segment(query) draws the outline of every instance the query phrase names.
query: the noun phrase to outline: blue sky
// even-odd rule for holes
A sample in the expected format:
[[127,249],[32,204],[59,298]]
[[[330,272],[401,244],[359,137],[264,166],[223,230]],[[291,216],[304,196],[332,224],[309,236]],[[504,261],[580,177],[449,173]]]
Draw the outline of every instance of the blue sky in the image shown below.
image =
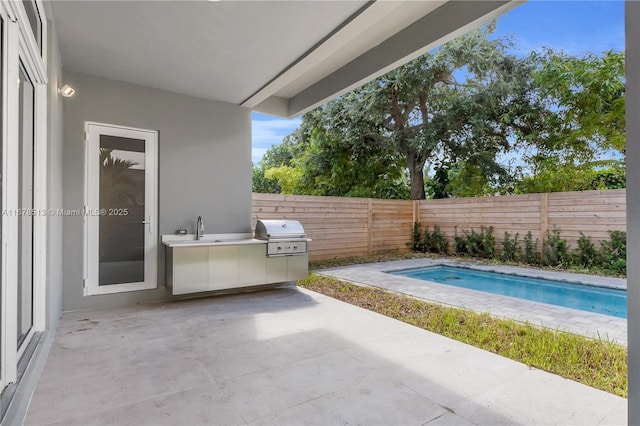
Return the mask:
[[[501,16],[498,20],[496,35],[509,34],[513,36],[520,55],[544,46],[563,50],[568,53],[577,55],[589,52],[598,53],[612,49],[619,51],[624,50],[624,2],[620,0],[614,1],[545,1],[535,0],[524,4]],[[283,138],[295,130],[301,118],[287,119],[276,118],[261,114],[252,113],[252,160],[256,165],[271,146],[281,143]]]

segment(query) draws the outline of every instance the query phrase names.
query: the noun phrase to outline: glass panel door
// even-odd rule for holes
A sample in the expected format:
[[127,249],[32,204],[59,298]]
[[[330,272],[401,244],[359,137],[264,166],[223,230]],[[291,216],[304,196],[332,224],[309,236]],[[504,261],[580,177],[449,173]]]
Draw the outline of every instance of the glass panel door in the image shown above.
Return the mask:
[[99,286],[140,282],[144,281],[144,261],[145,181],[145,140],[100,134],[99,138],[100,152],[99,193],[99,211],[107,214],[99,214]]
[[19,141],[18,164],[19,169],[18,184],[18,285],[18,305],[17,310],[18,316],[17,327],[18,349],[22,345],[33,325],[33,298],[34,294],[33,265],[33,240],[34,218],[33,214],[34,204],[34,118],[35,92],[34,87],[27,74],[22,63],[20,63],[19,74]]
[[85,213],[87,222],[87,294],[98,294],[156,288],[156,183],[156,161],[155,156],[157,136],[155,132],[93,124],[88,124],[87,129],[87,209]]

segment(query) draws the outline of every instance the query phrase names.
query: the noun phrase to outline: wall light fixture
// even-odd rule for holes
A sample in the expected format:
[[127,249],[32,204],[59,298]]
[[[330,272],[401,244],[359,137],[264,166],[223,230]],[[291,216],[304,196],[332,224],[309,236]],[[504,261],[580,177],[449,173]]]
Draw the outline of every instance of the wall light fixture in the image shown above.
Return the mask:
[[76,90],[67,84],[65,84],[65,85],[58,89],[58,93],[64,97],[70,97],[74,95]]

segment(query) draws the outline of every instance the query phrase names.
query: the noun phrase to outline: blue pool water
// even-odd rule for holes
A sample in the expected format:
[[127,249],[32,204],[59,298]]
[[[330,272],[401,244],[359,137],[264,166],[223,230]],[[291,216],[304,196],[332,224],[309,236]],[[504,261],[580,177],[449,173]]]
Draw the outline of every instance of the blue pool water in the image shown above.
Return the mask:
[[491,272],[487,272],[473,269],[444,266],[436,266],[424,268],[392,272],[393,274],[428,281],[529,300],[623,318],[627,318],[626,291],[622,290],[577,284]]

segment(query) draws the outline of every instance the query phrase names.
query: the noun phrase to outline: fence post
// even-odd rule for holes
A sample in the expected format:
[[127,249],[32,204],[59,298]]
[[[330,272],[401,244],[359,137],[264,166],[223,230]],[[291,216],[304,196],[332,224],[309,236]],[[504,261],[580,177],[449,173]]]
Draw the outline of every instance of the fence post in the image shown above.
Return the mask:
[[540,231],[541,235],[540,242],[540,252],[542,257],[544,255],[543,250],[547,232],[549,227],[548,207],[548,201],[549,193],[544,193],[540,195]]
[[372,213],[373,207],[372,209],[373,200],[370,198],[368,198],[368,204],[367,227],[367,233],[368,247],[368,251],[369,255],[373,255],[372,238],[372,222],[373,220],[372,215],[373,217]]

